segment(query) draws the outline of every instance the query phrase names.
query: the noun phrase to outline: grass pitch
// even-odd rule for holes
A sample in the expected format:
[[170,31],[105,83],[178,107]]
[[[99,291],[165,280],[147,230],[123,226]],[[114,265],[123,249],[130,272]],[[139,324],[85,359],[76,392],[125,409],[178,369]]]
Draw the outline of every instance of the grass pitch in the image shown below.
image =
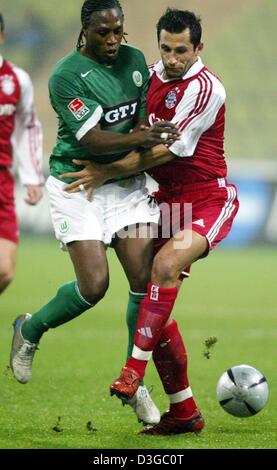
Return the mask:
[[[12,322],[17,315],[28,311],[32,313],[51,298],[61,284],[75,278],[67,254],[60,252],[55,241],[22,240],[19,251],[16,280],[0,298],[1,323],[0,382],[0,449],[7,449],[211,449],[263,449],[276,448],[276,427],[277,419],[276,360],[276,319],[276,249],[215,250],[208,259],[195,264],[190,281],[185,281],[174,312],[189,351],[189,369],[192,389],[206,420],[206,427],[200,435],[158,436],[138,436],[141,425],[137,423],[133,411],[128,407],[123,408],[117,398],[109,396],[109,384],[118,374],[125,359],[127,332],[125,325],[125,310],[128,286],[121,268],[112,250],[109,255],[111,276],[110,288],[104,300],[77,319],[45,334],[35,358],[32,381],[26,385],[17,384],[8,368],[10,345],[12,333]],[[232,366],[244,363],[253,365],[264,373],[268,380],[270,389],[269,402],[261,412],[253,417],[241,419],[232,417],[220,408],[215,395],[216,384],[223,371]],[[167,401],[153,364],[149,364],[146,380],[147,386],[154,385],[152,396],[162,412],[167,408]],[[210,360],[204,357],[204,340],[210,336],[217,336],[218,342],[211,351]]]

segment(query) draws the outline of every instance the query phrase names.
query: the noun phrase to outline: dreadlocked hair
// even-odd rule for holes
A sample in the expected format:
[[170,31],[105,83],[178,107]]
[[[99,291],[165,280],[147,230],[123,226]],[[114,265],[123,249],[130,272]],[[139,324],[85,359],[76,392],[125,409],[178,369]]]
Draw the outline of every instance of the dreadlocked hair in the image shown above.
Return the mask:
[[[123,11],[120,2],[117,0],[85,0],[81,10],[81,20],[82,28],[87,28],[90,23],[92,14],[95,12],[101,11],[114,8],[118,8],[121,12],[123,17],[124,17]],[[79,35],[77,43],[77,50],[84,46],[84,33],[82,29]]]

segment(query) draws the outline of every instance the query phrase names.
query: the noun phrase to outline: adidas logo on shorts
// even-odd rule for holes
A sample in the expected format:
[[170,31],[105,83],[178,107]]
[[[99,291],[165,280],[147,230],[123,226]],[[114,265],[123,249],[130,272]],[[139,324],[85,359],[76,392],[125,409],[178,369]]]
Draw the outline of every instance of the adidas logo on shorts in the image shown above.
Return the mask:
[[202,227],[205,227],[205,224],[203,219],[199,219],[193,222],[192,223],[196,225],[198,225]]

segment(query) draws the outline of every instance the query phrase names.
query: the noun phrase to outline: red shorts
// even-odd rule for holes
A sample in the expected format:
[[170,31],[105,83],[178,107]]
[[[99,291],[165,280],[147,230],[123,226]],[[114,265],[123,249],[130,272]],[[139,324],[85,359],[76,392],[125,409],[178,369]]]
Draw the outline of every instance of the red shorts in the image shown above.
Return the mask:
[[[173,184],[168,187],[160,186],[159,190],[155,195],[158,204],[169,208],[166,212],[165,220],[163,220],[163,208],[161,211],[161,219],[163,224],[170,225],[170,235],[171,237],[178,231],[188,227],[188,219],[190,219],[190,229],[207,238],[209,248],[203,257],[221,241],[226,238],[231,229],[233,221],[238,211],[239,205],[236,186],[227,182],[223,177],[219,179],[204,183],[192,184],[185,185]],[[169,239],[161,236],[163,227],[159,226],[159,236],[155,240],[155,252],[156,254]],[[173,207],[179,207],[178,214],[178,223],[176,224],[176,210],[175,213]],[[189,206],[191,219],[185,212]],[[183,270],[189,274],[189,266]],[[169,231],[163,229],[163,233]],[[176,225],[179,228],[175,230]]]
[[18,244],[19,239],[18,234],[19,236],[18,224],[16,215],[15,210],[14,187],[14,180],[11,171],[8,169],[0,169],[0,237],[11,241]]

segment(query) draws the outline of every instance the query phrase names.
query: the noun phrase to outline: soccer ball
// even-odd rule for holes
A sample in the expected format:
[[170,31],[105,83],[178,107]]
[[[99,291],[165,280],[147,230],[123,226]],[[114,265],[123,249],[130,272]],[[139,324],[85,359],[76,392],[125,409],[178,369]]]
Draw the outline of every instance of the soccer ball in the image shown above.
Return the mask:
[[251,366],[242,364],[232,367],[223,373],[220,378],[217,385],[216,392],[218,400],[223,409],[230,414],[237,417],[248,417],[260,412],[268,400],[269,390],[267,381],[263,374],[258,370]]

